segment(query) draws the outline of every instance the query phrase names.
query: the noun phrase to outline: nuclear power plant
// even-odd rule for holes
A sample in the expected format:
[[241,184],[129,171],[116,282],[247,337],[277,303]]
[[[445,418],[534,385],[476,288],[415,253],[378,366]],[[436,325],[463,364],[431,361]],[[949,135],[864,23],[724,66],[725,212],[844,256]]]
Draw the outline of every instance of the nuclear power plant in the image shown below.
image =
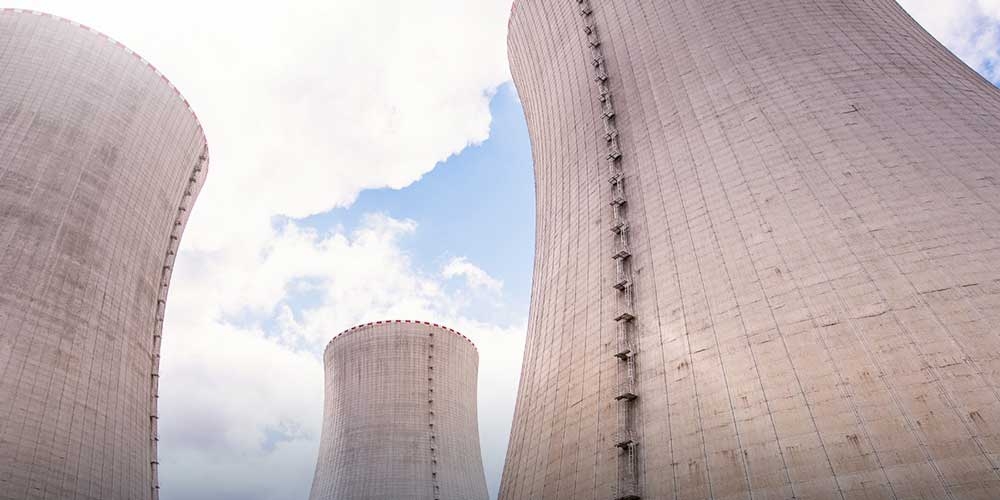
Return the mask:
[[3,8],[0,12],[0,274],[0,500],[55,499],[157,499],[157,395],[160,340],[165,301],[178,242],[207,170],[208,154],[202,127],[186,102],[164,76],[130,50],[92,29],[50,15]]
[[511,16],[508,43],[512,73],[525,111],[532,143],[537,195],[537,248],[527,344],[500,499],[896,499],[1000,499],[1000,96],[1000,92],[933,39],[893,0],[517,0]]
[[[527,340],[500,500],[897,499],[994,500],[1000,498],[1000,92],[929,35],[893,0],[514,0],[508,32],[509,60],[531,137],[536,185],[536,254]],[[121,43],[78,23],[39,12],[0,8],[0,500],[159,500],[158,397],[161,338],[168,291],[181,236],[208,171],[206,134],[188,103],[162,73]],[[359,325],[334,337],[326,347],[324,417],[310,500],[487,500],[477,418],[478,351],[467,337],[439,324],[396,320]]]
[[324,420],[320,447],[310,500],[486,500],[488,496],[480,450],[477,415],[477,387],[478,353],[470,340],[452,329],[430,323],[398,320],[364,324],[346,331],[332,339],[324,352],[325,376]]

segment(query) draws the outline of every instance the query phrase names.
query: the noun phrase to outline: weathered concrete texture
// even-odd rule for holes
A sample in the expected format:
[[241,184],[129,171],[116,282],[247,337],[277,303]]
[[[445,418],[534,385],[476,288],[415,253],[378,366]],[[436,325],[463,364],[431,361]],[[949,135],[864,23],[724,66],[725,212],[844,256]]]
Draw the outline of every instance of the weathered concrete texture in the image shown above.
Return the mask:
[[[595,67],[605,69],[615,113],[629,223],[635,324],[635,421],[639,494],[643,498],[1000,499],[1000,180],[1000,92],[942,47],[891,0],[518,0],[510,21],[509,56],[531,133],[537,190],[537,252],[526,354],[500,499],[611,499],[619,489],[622,452],[613,445],[619,429],[615,317],[620,297],[614,288],[617,234],[612,232],[604,112]],[[587,23],[598,33],[603,60],[596,63]]]
[[49,499],[134,500],[156,498],[156,401],[160,329],[174,252],[205,171],[206,140],[198,122],[179,93],[150,65],[117,43],[85,27],[43,14],[0,9],[0,500]]
[[310,500],[485,500],[488,496],[480,450],[477,415],[477,388],[478,354],[471,341],[453,330],[435,324],[406,321],[384,321],[355,327],[335,337],[327,346],[324,356],[326,370],[324,420],[321,443]]

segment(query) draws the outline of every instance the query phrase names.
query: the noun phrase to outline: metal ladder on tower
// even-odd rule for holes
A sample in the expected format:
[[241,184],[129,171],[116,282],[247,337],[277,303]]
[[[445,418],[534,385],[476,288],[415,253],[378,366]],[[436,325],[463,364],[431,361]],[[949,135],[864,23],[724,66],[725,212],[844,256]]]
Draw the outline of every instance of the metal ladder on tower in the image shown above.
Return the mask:
[[625,177],[621,162],[622,156],[615,119],[616,115],[612,99],[605,62],[590,0],[576,0],[580,14],[584,21],[584,30],[592,56],[591,60],[597,85],[607,146],[606,158],[609,170],[611,221],[610,227],[614,240],[613,258],[615,275],[612,285],[617,305],[614,318],[617,344],[614,355],[618,362],[617,379],[617,389],[614,397],[617,410],[617,430],[614,446],[619,450],[617,480],[614,500],[640,500],[638,475],[637,434],[635,430],[635,409],[638,396],[636,385],[635,345],[633,341],[636,317],[634,307],[634,284],[632,278],[632,256],[629,244],[629,226],[627,216],[627,201],[625,189]]
[[441,496],[438,474],[438,450],[437,429],[435,428],[436,418],[434,402],[434,358],[435,338],[433,332],[428,332],[428,339],[427,377],[428,385],[427,397],[428,409],[429,442],[431,483],[432,487],[434,500],[440,500]]
[[207,165],[209,159],[207,146],[205,146],[196,161],[176,212],[173,228],[170,234],[161,273],[155,316],[152,344],[149,414],[150,436],[151,500],[159,500],[158,421],[158,396],[162,338],[166,304],[173,267],[189,211],[194,201],[193,195],[196,191],[196,187],[203,177],[201,173]]

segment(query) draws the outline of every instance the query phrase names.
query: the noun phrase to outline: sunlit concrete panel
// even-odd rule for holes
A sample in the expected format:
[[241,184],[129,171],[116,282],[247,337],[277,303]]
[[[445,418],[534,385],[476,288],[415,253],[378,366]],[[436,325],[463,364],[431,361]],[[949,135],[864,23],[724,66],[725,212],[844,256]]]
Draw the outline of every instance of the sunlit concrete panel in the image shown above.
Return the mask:
[[186,102],[164,76],[133,52],[101,34],[73,22],[38,13],[0,8],[0,499],[128,500],[157,498],[157,392],[162,321],[177,245],[207,170],[207,147],[202,128]]
[[936,42],[892,0],[517,0],[510,19],[508,56],[531,136],[537,195],[537,243],[528,336],[512,432],[501,488],[500,499],[779,499],[991,499],[1000,494],[1000,91]]

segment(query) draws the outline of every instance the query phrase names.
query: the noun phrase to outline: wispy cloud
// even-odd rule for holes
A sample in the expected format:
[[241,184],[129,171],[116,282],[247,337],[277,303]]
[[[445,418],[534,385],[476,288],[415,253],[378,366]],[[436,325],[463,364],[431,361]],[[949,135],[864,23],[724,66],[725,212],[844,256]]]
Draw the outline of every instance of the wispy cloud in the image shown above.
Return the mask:
[[933,35],[971,66],[995,83],[1000,82],[1000,67],[997,63],[1000,59],[1000,0],[900,0],[900,4]]
[[503,282],[490,276],[487,272],[470,262],[464,257],[453,257],[443,266],[441,274],[445,278],[449,279],[459,277],[463,278],[470,288],[481,289],[496,293],[501,293],[503,286]]

